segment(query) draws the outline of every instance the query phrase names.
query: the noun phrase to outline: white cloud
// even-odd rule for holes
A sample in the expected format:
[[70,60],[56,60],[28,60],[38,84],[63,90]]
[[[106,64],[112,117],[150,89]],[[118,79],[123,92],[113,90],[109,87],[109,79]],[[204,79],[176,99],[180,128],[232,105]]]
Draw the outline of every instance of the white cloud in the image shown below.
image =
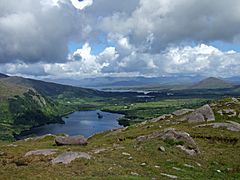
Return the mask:
[[[123,0],[119,1],[107,0],[85,0],[81,1],[75,0],[23,0],[19,3],[7,0],[0,0],[0,71],[12,74],[21,74],[39,76],[54,76],[73,77],[123,74],[136,75],[150,75],[189,74],[213,75],[222,76],[240,75],[239,61],[240,57],[239,52],[232,51],[224,52],[207,44],[213,41],[236,43],[240,42],[240,0],[213,0],[209,3],[209,0],[154,0],[150,1],[142,0]],[[90,44],[103,43],[107,48],[97,55],[92,54]],[[69,55],[68,48],[69,42],[74,42],[81,44],[86,42],[83,47]],[[193,47],[188,44],[200,44]],[[32,73],[29,69],[35,69]]]
[[[121,75],[125,74],[134,75],[132,74],[139,75],[152,76],[184,74],[192,75],[197,74],[207,76],[220,76],[227,77],[240,75],[240,53],[232,51],[223,52],[216,48],[202,44],[192,47],[188,46],[180,47],[173,47],[169,48],[163,53],[151,55],[151,54],[139,52],[134,52],[130,53],[124,57],[121,57],[118,53],[117,49],[113,47],[107,47],[102,52],[97,55],[91,54],[91,47],[87,42],[82,48],[77,50],[70,56],[70,61],[63,63],[43,64],[45,63],[29,64],[22,63],[14,64],[8,64],[0,67],[0,71],[11,74],[15,72],[25,75],[35,75],[37,76],[41,74],[45,76],[69,77],[75,78],[82,77]],[[31,72],[36,69],[35,74]]]
[[92,5],[93,4],[93,0],[80,0],[82,1],[76,0],[71,0],[72,3],[74,7],[80,10],[82,10],[87,7]]

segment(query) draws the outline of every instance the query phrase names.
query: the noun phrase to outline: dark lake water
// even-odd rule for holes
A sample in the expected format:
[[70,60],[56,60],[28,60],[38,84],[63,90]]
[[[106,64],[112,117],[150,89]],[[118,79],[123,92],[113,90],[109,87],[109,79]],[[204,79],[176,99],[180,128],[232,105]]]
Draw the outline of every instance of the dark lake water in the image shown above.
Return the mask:
[[[75,135],[82,135],[86,137],[88,137],[96,133],[116,128],[123,127],[119,125],[117,120],[122,117],[123,117],[123,115],[114,113],[111,113],[99,111],[78,111],[80,112],[75,112],[62,119],[65,121],[65,124],[52,124],[46,125],[39,127],[33,128],[25,134],[23,138],[30,135],[35,136],[41,136],[47,134],[62,134],[64,133],[72,136]],[[99,112],[102,117],[103,118],[98,118],[98,114]]]

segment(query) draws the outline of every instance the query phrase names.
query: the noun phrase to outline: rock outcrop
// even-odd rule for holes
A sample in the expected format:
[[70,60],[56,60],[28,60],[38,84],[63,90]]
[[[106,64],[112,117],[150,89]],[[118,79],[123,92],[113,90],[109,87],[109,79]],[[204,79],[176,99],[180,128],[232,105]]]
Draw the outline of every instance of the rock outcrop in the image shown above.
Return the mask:
[[240,124],[236,122],[231,121],[227,121],[227,123],[215,123],[205,124],[197,126],[195,127],[201,127],[212,126],[214,128],[225,128],[230,131],[239,132],[240,132]]
[[36,150],[28,152],[25,154],[25,157],[29,156],[33,156],[33,155],[37,156],[40,155],[47,156],[55,154],[58,150],[54,149],[42,149],[40,150]]
[[[191,136],[187,133],[182,131],[178,131],[172,128],[167,129],[163,130],[165,131],[155,132],[152,134],[145,136],[140,136],[135,139],[139,142],[142,142],[147,140],[159,138],[163,140],[172,140],[176,142],[176,144],[179,143],[183,143],[182,147],[181,149],[185,151],[187,154],[194,155],[200,153],[199,149],[198,149],[197,145]],[[192,151],[191,152],[191,153],[188,152]]]
[[57,137],[55,138],[55,142],[58,146],[67,145],[87,145],[88,143],[86,138],[82,136],[71,136],[65,137],[59,136],[61,137]]
[[213,111],[209,105],[207,105],[209,104],[205,105],[197,109],[191,113],[185,116],[180,120],[184,121],[188,121],[190,123],[207,122],[206,121],[208,122],[211,121],[215,121],[215,116]]
[[54,159],[52,160],[52,164],[69,164],[73,161],[77,159],[82,158],[90,160],[91,158],[92,157],[88,154],[83,152],[65,152]]

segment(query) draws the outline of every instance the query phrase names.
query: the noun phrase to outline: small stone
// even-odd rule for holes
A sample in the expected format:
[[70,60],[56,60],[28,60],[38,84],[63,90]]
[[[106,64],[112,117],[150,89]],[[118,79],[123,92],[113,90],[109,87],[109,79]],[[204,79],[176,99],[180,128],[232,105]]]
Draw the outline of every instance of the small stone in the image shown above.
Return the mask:
[[127,156],[131,156],[129,153],[123,152],[122,155]]
[[221,170],[215,170],[219,173],[221,173]]
[[160,168],[160,166],[156,165],[157,166],[153,166],[156,168]]
[[172,179],[177,179],[178,177],[177,176],[164,173],[161,173],[162,176],[165,176]]
[[97,154],[107,151],[107,149],[103,148],[99,148],[101,149],[96,149],[92,152],[95,154]]
[[157,149],[160,150],[158,151],[165,152],[165,148],[162,146],[161,146]]
[[128,160],[132,160],[133,158],[134,157],[129,157]]
[[142,166],[146,166],[148,164],[144,163],[139,164]]
[[188,164],[184,164],[184,166],[190,168],[194,168],[194,166]]
[[181,171],[182,169],[175,167],[173,167],[174,170]]
[[131,175],[134,176],[139,176],[139,174],[134,172],[131,172]]

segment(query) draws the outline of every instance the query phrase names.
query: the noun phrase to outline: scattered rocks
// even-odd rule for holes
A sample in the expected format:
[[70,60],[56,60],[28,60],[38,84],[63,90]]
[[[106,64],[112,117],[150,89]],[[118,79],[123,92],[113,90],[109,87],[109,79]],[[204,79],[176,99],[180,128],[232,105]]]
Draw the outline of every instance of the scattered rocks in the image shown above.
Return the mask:
[[165,176],[172,179],[177,179],[178,177],[177,176],[164,173],[161,173],[162,176]]
[[172,113],[173,115],[177,116],[181,116],[194,111],[193,109],[180,109],[182,110],[178,110]]
[[91,158],[92,157],[88,154],[83,152],[66,152],[60,155],[56,158],[52,160],[52,164],[60,164],[58,163],[65,164],[69,164],[73,161],[77,159],[82,158],[90,160]]
[[207,105],[209,104],[205,105],[197,109],[191,113],[185,116],[180,120],[184,121],[188,121],[190,123],[195,123],[209,121],[215,121],[215,117],[213,111],[209,105]]
[[139,142],[142,142],[151,139],[159,138],[163,140],[173,140],[177,142],[183,142],[183,145],[178,147],[180,148],[186,152],[188,153],[186,154],[193,155],[199,153],[201,153],[200,152],[195,142],[191,136],[187,133],[182,131],[176,131],[175,129],[171,128],[167,129],[163,130],[165,131],[155,132],[147,136],[140,136],[135,139]]
[[236,98],[233,97],[232,100],[233,103],[238,104],[240,103],[240,101]]
[[24,155],[26,156],[24,157],[36,155],[37,156],[38,155],[42,155],[47,156],[55,154],[58,150],[54,149],[44,149],[40,150],[36,150],[28,152]]
[[205,124],[197,126],[195,127],[201,127],[212,126],[214,128],[226,128],[228,130],[236,132],[240,132],[240,124],[236,122],[231,121],[227,121],[227,123],[215,123]]
[[87,145],[88,143],[86,138],[82,136],[72,136],[64,137],[60,136],[62,137],[57,137],[55,138],[55,142],[58,146],[67,145]]

